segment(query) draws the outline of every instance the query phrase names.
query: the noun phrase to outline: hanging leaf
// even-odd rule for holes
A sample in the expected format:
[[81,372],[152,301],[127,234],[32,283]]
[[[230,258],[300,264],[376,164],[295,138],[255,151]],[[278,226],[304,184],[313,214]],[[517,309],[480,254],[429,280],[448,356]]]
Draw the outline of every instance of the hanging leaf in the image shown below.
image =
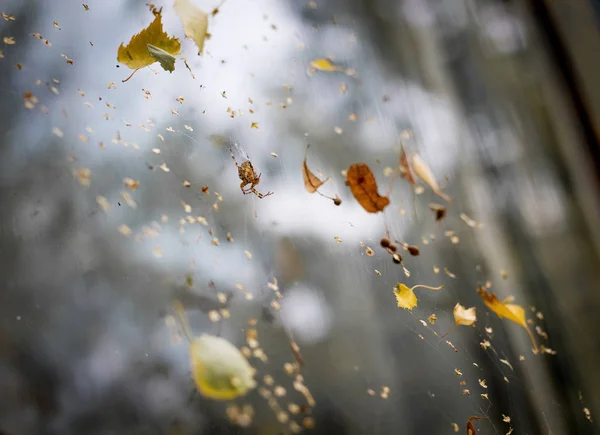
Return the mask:
[[191,341],[190,346],[190,356],[192,372],[195,383],[200,393],[206,397],[217,400],[231,400],[243,396],[256,385],[254,378],[254,370],[238,348],[223,338],[209,335],[203,335]]
[[377,183],[373,174],[369,167],[363,163],[352,164],[347,171],[347,178],[346,182],[355,198],[368,213],[376,213],[382,211],[390,202],[388,196],[379,196]]
[[411,288],[402,283],[398,283],[394,288],[394,292],[396,299],[398,307],[412,311],[413,308],[417,306],[418,302],[416,295],[414,293],[414,289],[419,288],[425,288],[431,290],[441,290],[443,286],[436,287],[432,287],[423,285],[416,285]]
[[415,180],[413,175],[411,166],[406,153],[404,146],[402,146],[401,153],[400,162],[400,166],[401,176],[409,182],[409,183],[414,185],[416,181]]
[[150,56],[151,56],[160,63],[161,67],[166,71],[173,72],[175,69],[175,64],[176,58],[172,55],[164,50],[161,49],[150,44],[147,44],[147,48],[149,52]]
[[477,289],[478,294],[482,297],[484,304],[501,318],[505,318],[516,323],[526,329],[534,347],[534,353],[537,354],[538,350],[535,338],[527,324],[525,314],[525,310],[520,305],[505,303],[497,299],[496,295],[493,293],[488,293],[482,286]]
[[488,419],[488,417],[484,416],[471,416],[468,418],[467,425],[467,435],[476,435],[476,430],[472,422],[477,420],[484,419]]
[[201,335],[200,337],[192,338],[187,320],[185,316],[183,305],[179,301],[175,301],[174,307],[178,315],[185,334],[189,342],[189,349],[192,375],[198,390],[205,397],[216,400],[231,400],[243,396],[257,385],[253,376],[255,371],[238,348],[223,338],[209,335]]
[[202,55],[205,40],[208,35],[208,19],[209,15],[196,6],[192,4],[190,0],[175,0],[174,9],[181,20],[183,25],[185,37],[193,40],[198,48],[198,55]]
[[304,183],[305,188],[309,193],[313,193],[317,192],[319,187],[331,179],[331,177],[328,177],[324,180],[319,179],[317,176],[312,173],[308,167],[307,162],[307,153],[310,145],[307,145],[306,149],[303,163],[302,172]]
[[477,319],[476,316],[476,308],[474,307],[468,308],[468,309],[458,303],[457,303],[453,310],[455,325],[473,326]]
[[178,39],[174,37],[169,37],[163,30],[160,10],[155,15],[155,19],[148,27],[132,37],[127,46],[124,46],[123,43],[119,46],[117,59],[119,63],[124,64],[135,71],[126,79],[123,82],[127,81],[138,69],[148,66],[158,61],[150,52],[148,46],[150,44],[156,48],[164,51],[170,55],[174,56],[180,54],[180,43]]
[[443,192],[441,190],[431,170],[427,164],[417,153],[412,156],[412,168],[417,176],[427,184],[431,188],[434,193],[442,198],[448,202],[451,202],[451,198]]

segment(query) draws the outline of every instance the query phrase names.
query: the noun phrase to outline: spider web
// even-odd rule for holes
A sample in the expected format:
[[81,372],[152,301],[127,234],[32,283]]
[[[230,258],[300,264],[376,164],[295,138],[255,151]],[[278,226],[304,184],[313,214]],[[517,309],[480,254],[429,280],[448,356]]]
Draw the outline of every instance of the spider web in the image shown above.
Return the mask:
[[[77,396],[86,389],[85,378],[106,395],[121,382],[126,387],[113,394],[130,398],[145,420],[153,420],[161,430],[171,429],[174,421],[184,421],[191,433],[213,433],[226,417],[226,407],[189,394],[194,388],[189,378],[189,356],[168,313],[173,300],[181,292],[191,295],[188,313],[193,331],[223,336],[243,348],[254,320],[265,361],[249,348],[260,389],[235,403],[253,405],[252,427],[266,433],[293,432],[314,417],[317,433],[454,433],[464,433],[469,416],[484,417],[473,422],[480,433],[566,433],[543,359],[551,355],[533,356],[526,331],[488,311],[474,290],[485,285],[504,297],[513,294],[539,329],[536,339],[545,343],[543,313],[529,307],[522,279],[511,268],[500,236],[493,237],[494,255],[483,249],[499,226],[484,185],[473,189],[477,170],[463,171],[477,140],[448,88],[426,87],[415,70],[395,71],[374,52],[373,31],[333,2],[320,8],[266,1],[225,3],[215,21],[204,57],[194,58],[195,46],[182,40],[183,51],[196,79],[179,63],[171,75],[152,65],[123,84],[124,68],[113,67],[117,44],[146,25],[152,14],[123,2],[93,4],[86,13],[77,5],[43,5],[63,26],[62,34],[52,34],[52,24],[37,22],[32,31],[53,35],[54,51],[67,50],[73,41],[95,41],[94,50],[83,43],[76,47],[75,64],[87,67],[64,73],[59,95],[45,101],[51,120],[37,121],[48,135],[60,136],[60,153],[76,156],[73,169],[89,168],[94,177],[76,207],[100,212],[91,224],[98,237],[107,239],[127,272],[146,292],[128,289],[125,283],[95,303],[105,329],[80,359],[73,358],[69,371],[77,374],[59,427],[64,428],[82,412]],[[441,201],[425,186],[415,189],[401,178],[392,183],[391,204],[383,213],[368,215],[345,187],[343,171],[355,162],[367,162],[378,180],[380,192],[387,191],[390,170],[397,166],[401,142],[424,157],[454,200],[444,221],[437,223],[427,204]],[[229,156],[229,146],[252,163],[262,179],[257,189],[276,193],[264,199],[240,193],[237,169]],[[295,414],[291,405],[305,405],[307,398],[293,387],[297,374],[286,373],[285,364],[299,363],[289,345],[297,342],[304,365],[301,374],[317,403],[309,415]],[[303,189],[301,168],[307,143],[309,167],[322,178],[333,177],[319,190],[343,198],[341,207]],[[411,311],[398,309],[392,288],[398,283],[445,286],[441,293],[417,289],[418,306]],[[420,246],[419,257],[401,251],[406,269],[394,263],[379,241],[389,231],[390,239]],[[477,309],[476,327],[453,326],[452,309],[457,302]],[[332,56],[343,72],[306,71],[312,60]],[[435,26],[424,14],[413,23],[422,43],[434,43],[422,35]],[[39,70],[26,71],[17,84],[31,88],[36,73],[53,75],[37,62]],[[164,28],[180,28],[169,4],[156,3],[164,8]],[[101,22],[116,15],[122,26],[117,35],[108,35]],[[205,309],[222,294],[230,292],[225,308]],[[36,141],[24,124],[16,136],[29,144]],[[485,227],[470,227],[458,215],[465,211]],[[167,365],[170,374],[163,379],[153,371],[152,363]],[[50,343],[46,351],[58,358],[72,356]],[[73,20],[87,20],[89,27],[74,29],[64,24]],[[134,362],[146,354],[147,378]],[[139,189],[122,186],[124,177],[139,181]],[[92,407],[100,401],[93,394],[80,402]],[[65,349],[73,338],[57,327],[62,339]],[[104,214],[99,196],[112,205]],[[61,300],[84,307],[64,293]],[[337,13],[335,24],[324,17]]]

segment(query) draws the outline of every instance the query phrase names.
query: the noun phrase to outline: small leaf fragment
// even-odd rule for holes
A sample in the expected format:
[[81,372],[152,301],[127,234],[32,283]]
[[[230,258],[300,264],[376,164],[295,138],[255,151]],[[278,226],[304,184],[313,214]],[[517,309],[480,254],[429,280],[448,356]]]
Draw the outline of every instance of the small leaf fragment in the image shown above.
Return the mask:
[[159,62],[162,68],[166,71],[173,72],[175,69],[175,64],[176,58],[172,55],[166,51],[155,46],[151,44],[147,44],[147,48],[149,53],[152,58]]
[[441,290],[443,286],[436,287],[432,287],[423,285],[416,285],[411,288],[402,283],[398,283],[394,289],[394,294],[396,298],[398,308],[406,309],[410,311],[417,306],[418,302],[416,295],[414,293],[414,288],[425,288],[431,290]]
[[472,326],[477,321],[476,314],[476,308],[474,307],[468,308],[468,309],[458,303],[454,306],[453,313],[456,326],[457,325]]
[[190,0],[175,0],[174,9],[181,20],[183,25],[185,37],[193,40],[198,48],[198,55],[202,55],[205,40],[208,34],[208,14],[203,11],[196,6],[192,4]]
[[446,215],[447,211],[446,207],[440,204],[434,203],[430,203],[428,206],[430,210],[432,210],[435,214],[436,222],[443,220]]
[[525,316],[525,310],[521,306],[514,304],[508,304],[498,300],[494,293],[488,293],[483,287],[479,287],[476,292],[482,297],[484,304],[501,318],[505,318],[525,328],[531,340],[534,347],[534,353],[538,354],[538,349],[535,338],[527,324]]
[[370,213],[376,213],[382,211],[391,202],[387,196],[380,196],[378,192],[378,188],[376,180],[370,168],[364,163],[358,163],[351,165],[347,171],[347,177],[346,182],[355,198],[366,211]]
[[310,66],[314,69],[318,71],[330,72],[334,72],[340,70],[338,69],[340,68],[333,64],[329,58],[323,58],[319,59],[316,59],[310,62]]

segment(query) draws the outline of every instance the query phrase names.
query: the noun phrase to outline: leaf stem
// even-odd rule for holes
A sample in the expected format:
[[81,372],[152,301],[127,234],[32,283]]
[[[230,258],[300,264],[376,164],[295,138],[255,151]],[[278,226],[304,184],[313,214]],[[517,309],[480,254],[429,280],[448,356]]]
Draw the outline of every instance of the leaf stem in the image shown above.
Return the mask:
[[414,290],[416,288],[424,288],[432,290],[441,290],[443,287],[443,285],[442,285],[438,287],[432,287],[424,285],[416,285],[411,288],[411,290]]
[[134,70],[126,79],[122,80],[123,83],[127,82],[140,68],[138,68]]

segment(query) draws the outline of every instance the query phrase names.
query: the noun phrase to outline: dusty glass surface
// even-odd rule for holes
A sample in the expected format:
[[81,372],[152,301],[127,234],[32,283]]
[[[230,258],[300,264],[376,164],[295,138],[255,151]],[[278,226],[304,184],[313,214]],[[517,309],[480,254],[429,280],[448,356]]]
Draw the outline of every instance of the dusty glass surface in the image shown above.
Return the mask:
[[[481,434],[598,434],[599,330],[598,186],[564,95],[548,61],[542,39],[518,1],[254,1],[193,2],[210,15],[203,53],[187,38],[172,1],[157,1],[154,6],[123,0],[67,2],[5,0],[0,25],[0,187],[0,432],[8,434],[272,434],[304,432],[322,434],[467,433],[469,423]],[[191,373],[189,348],[174,303],[182,303],[192,334],[220,336],[242,350],[255,370],[256,387],[241,397],[219,400],[198,392]],[[119,46],[150,25],[161,7],[163,29],[182,44],[172,73],[156,62],[135,72],[116,59]],[[367,213],[345,182],[350,166],[366,163],[390,202],[381,213]],[[527,322],[500,318],[481,296],[485,291],[523,308]],[[416,307],[401,308],[393,290],[400,284],[444,287],[439,291],[415,287]],[[452,202],[434,194],[413,155],[418,154]],[[304,158],[313,174],[326,182],[316,191],[302,179]],[[398,175],[403,147],[416,184]],[[202,350],[195,358],[214,356],[221,369],[236,359],[219,362],[219,350]],[[385,236],[396,246],[402,265],[379,242]],[[476,319],[457,316],[456,304],[476,309]],[[437,218],[431,202],[444,206],[445,216]],[[238,171],[239,166],[249,159],[255,172]]]

